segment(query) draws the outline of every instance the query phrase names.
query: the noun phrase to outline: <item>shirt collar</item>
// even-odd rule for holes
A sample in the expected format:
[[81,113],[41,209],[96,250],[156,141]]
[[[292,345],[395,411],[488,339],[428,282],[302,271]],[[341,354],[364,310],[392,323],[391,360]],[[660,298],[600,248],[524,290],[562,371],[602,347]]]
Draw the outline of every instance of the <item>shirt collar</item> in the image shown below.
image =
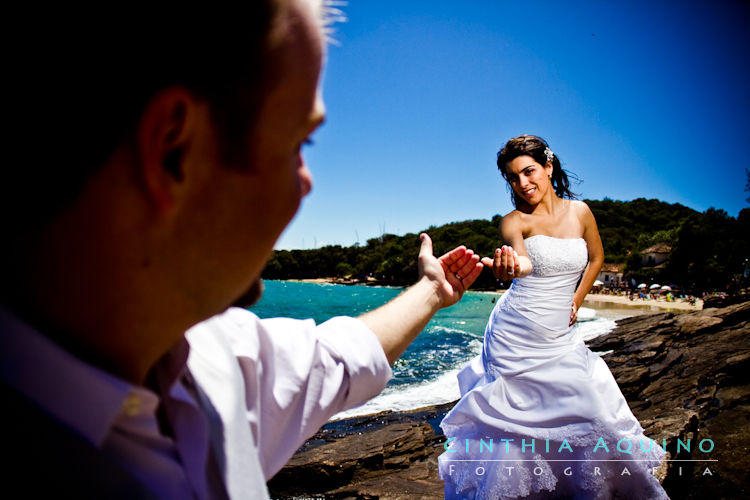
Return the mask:
[[[149,409],[155,411],[159,400],[157,395],[145,388],[136,386],[79,359],[26,323],[3,308],[0,308],[0,379],[8,385],[97,447],[101,447],[113,423],[121,412],[128,411],[133,397],[137,397]],[[163,380],[171,389],[183,372],[189,348],[184,339],[160,362]]]

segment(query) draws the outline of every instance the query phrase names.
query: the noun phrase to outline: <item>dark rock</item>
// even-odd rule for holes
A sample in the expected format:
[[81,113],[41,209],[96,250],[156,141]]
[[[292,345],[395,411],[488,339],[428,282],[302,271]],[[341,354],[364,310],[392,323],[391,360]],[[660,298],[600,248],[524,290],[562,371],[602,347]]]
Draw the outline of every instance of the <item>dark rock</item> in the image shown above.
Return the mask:
[[[443,484],[437,473],[437,457],[442,449],[443,436],[436,434],[434,429],[426,420],[430,417],[437,417],[439,421],[455,402],[404,413],[401,417],[404,421],[394,421],[400,417],[397,412],[386,412],[369,416],[366,420],[354,419],[353,429],[368,427],[365,432],[353,431],[328,443],[298,452],[290,461],[268,484],[273,498],[291,498],[300,496],[323,495],[328,498],[385,498],[442,498]],[[334,422],[326,426],[319,434],[327,435],[340,423]],[[317,435],[318,441],[322,441],[321,436]]]
[[401,469],[408,469],[415,462],[423,461],[430,453],[430,446],[435,439],[435,435],[430,425],[426,423],[405,422],[392,424],[370,432],[365,440],[361,435],[351,435],[334,442],[296,454],[283,470],[274,477],[269,486],[276,490],[285,486],[285,494],[319,493],[361,482],[374,476],[379,476],[386,472]]
[[[613,351],[602,357],[608,364],[631,408],[649,437],[665,443],[672,458],[691,462],[670,462],[663,485],[672,498],[711,498],[716,499],[750,497],[750,324],[750,301],[721,308],[710,308],[686,314],[659,313],[620,320],[611,334],[591,340],[588,347],[597,352]],[[269,484],[273,498],[317,495],[328,498],[438,499],[443,497],[443,487],[437,473],[437,458],[442,451],[443,438],[437,425],[454,402],[407,412],[386,412],[327,424],[289,463]]]
[[728,295],[717,295],[705,297],[703,300],[703,308],[720,308],[729,306],[735,304],[750,301],[750,289],[743,289]]
[[[750,317],[750,301],[723,308],[709,308],[701,311],[674,316],[662,314],[635,317],[618,322],[618,327],[608,335],[592,340],[589,346],[594,350],[605,351],[601,346],[617,346],[614,352],[604,356],[632,409],[644,428],[646,434],[660,442],[665,441],[672,457],[682,460],[715,460],[715,462],[670,462],[664,486],[672,498],[737,498],[750,495],[750,474],[747,467],[750,456]],[[703,453],[696,446],[703,440],[712,440],[714,448],[710,453]],[[690,452],[683,450],[677,455],[678,440],[685,444],[690,438],[692,446]],[[643,359],[648,359],[648,365],[644,367]],[[644,369],[648,372],[644,380]]]

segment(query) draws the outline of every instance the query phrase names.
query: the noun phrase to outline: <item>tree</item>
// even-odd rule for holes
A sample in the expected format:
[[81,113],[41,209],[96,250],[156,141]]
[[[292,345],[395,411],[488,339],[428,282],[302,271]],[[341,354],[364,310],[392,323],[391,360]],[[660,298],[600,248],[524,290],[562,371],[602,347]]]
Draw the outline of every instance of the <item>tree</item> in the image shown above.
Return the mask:
[[346,262],[339,262],[336,266],[336,275],[339,277],[348,277],[354,274],[354,269],[351,265]]
[[[639,198],[628,202],[613,200],[586,200],[595,216],[603,242],[606,262],[627,262],[626,272],[637,281],[655,280],[667,284],[678,283],[696,292],[726,288],[727,284],[740,282],[750,247],[750,208],[743,209],[736,220],[724,211],[712,208],[702,213],[679,204],[670,204],[659,200]],[[411,284],[417,277],[417,257],[421,241],[417,234],[411,233],[402,236],[387,234],[368,240],[365,246],[344,247],[337,245],[311,250],[274,251],[262,276],[268,279],[311,278],[350,275],[384,277],[392,284]],[[503,217],[496,215],[490,220],[482,219],[448,223],[438,227],[432,226],[426,230],[432,238],[435,255],[440,255],[462,243],[482,256],[492,256],[495,249],[503,243],[497,230]],[[641,250],[660,242],[668,243],[674,250],[663,269],[641,268]],[[490,271],[484,271],[475,283],[474,288],[496,288],[499,284]]]
[[710,208],[706,212],[694,216],[684,221],[678,232],[678,242],[671,255],[667,265],[667,275],[697,293],[704,291],[725,290],[741,275],[744,268],[744,260],[747,256],[747,236],[741,232],[740,223],[723,210]]

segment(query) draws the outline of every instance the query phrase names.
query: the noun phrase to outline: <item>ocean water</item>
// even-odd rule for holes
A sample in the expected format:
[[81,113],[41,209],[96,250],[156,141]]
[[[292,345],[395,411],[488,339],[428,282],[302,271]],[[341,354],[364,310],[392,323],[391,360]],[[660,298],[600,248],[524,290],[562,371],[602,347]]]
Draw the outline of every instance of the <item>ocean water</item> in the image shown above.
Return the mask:
[[[439,311],[393,367],[393,377],[382,393],[362,406],[335,415],[333,419],[343,418],[388,410],[403,410],[452,401],[460,397],[456,375],[466,362],[481,352],[483,334],[487,319],[500,294],[496,293],[470,291],[454,306]],[[356,316],[380,306],[399,294],[402,290],[386,287],[353,286],[279,281],[265,281],[266,288],[263,297],[251,310],[262,318],[281,316],[302,319],[313,318],[318,324],[338,315]],[[585,340],[607,333],[615,327],[615,320],[633,314],[631,310],[608,307],[599,308],[596,304],[587,304],[579,312],[579,320],[576,326]]]

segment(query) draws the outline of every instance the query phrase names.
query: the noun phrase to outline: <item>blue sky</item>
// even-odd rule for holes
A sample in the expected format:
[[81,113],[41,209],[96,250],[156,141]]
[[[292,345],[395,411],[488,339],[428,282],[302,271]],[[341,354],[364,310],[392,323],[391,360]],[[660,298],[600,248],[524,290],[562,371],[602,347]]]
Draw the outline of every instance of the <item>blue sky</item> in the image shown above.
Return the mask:
[[323,88],[329,118],[304,153],[314,176],[314,187],[276,248],[314,248],[329,244],[351,245],[385,233],[403,234],[452,221],[490,217],[512,211],[509,194],[493,160],[506,139],[528,132],[545,138],[566,167],[584,181],[574,188],[583,198],[629,200],[642,197],[678,202],[701,211],[714,206],[734,216],[747,205],[745,169],[750,167],[750,69],[750,9],[744,1],[589,2],[429,1],[351,0],[344,10],[350,21],[336,25],[338,44],[330,47]]

